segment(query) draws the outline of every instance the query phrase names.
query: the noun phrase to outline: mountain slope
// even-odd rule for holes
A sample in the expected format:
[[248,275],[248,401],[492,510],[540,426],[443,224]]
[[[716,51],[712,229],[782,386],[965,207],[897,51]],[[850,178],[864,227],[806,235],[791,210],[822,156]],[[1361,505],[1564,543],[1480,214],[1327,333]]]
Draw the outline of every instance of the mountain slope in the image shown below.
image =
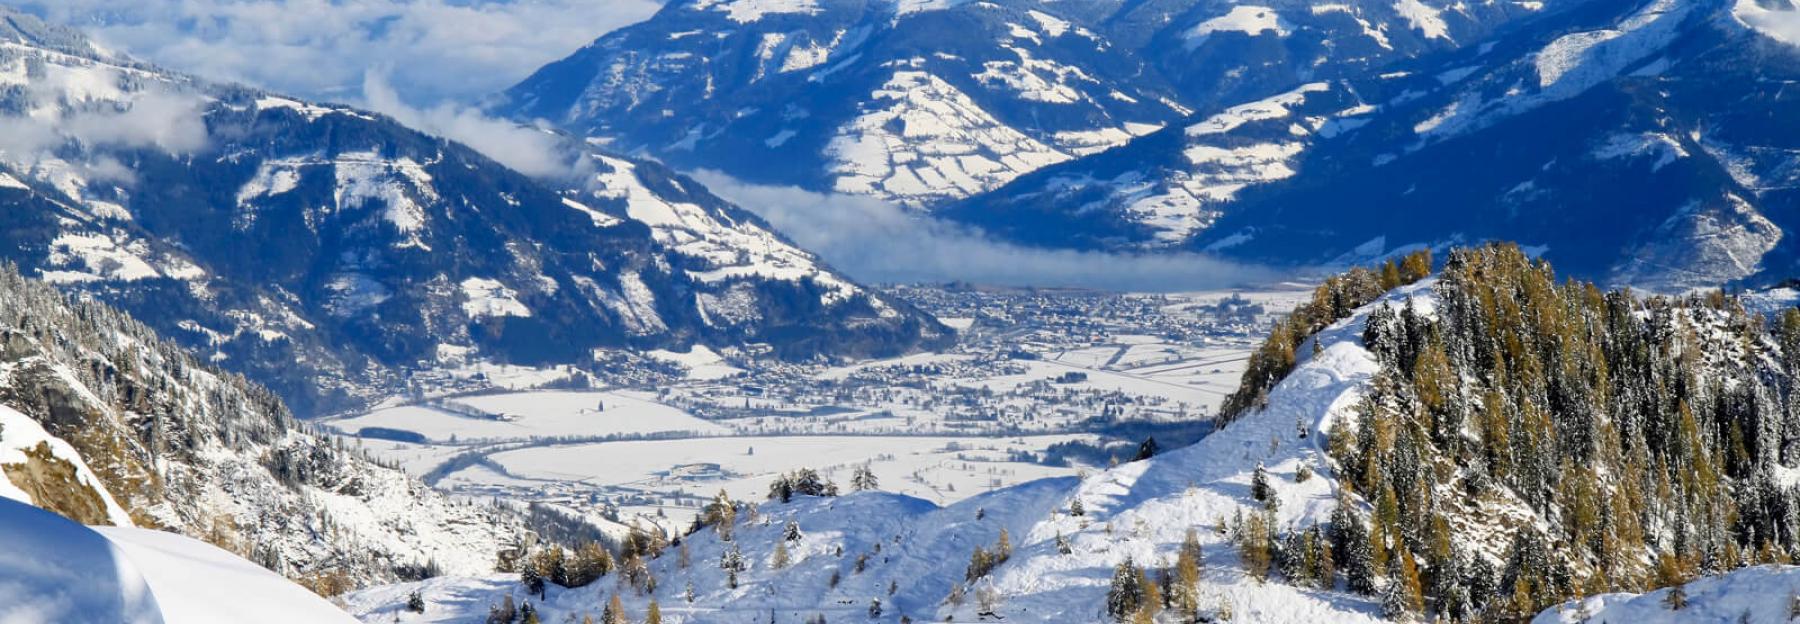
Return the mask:
[[[11,12],[0,35],[0,79],[15,87],[0,94],[0,124],[12,131],[0,165],[7,257],[46,279],[101,296],[227,365],[271,385],[305,415],[347,408],[395,388],[409,369],[461,366],[475,360],[525,364],[591,364],[594,349],[765,345],[785,357],[888,355],[943,343],[950,332],[910,306],[862,288],[777,236],[753,218],[658,166],[619,158],[582,156],[563,179],[533,179],[512,171],[461,145],[412,131],[384,117],[347,108],[309,104],[237,87],[213,85],[132,62],[94,48],[78,35]],[[678,206],[692,213],[681,234],[634,219],[633,211],[649,205]]]
[[[1524,619],[1578,596],[1666,586],[1752,564],[1784,561],[1794,549],[1795,457],[1785,452],[1800,435],[1790,416],[1800,312],[1789,310],[1772,329],[1741,311],[1729,297],[1641,300],[1574,282],[1559,285],[1550,269],[1511,246],[1454,251],[1438,277],[1371,296],[1399,279],[1359,269],[1325,287],[1296,315],[1308,319],[1299,334],[1277,333],[1270,350],[1292,359],[1260,402],[1227,416],[1228,423],[1199,443],[1074,479],[1051,479],[991,492],[947,508],[875,492],[748,504],[648,563],[660,587],[693,588],[691,605],[659,592],[664,612],[715,623],[809,617],[971,621],[989,613],[1017,622],[1130,620],[1145,599],[1128,588],[1161,581],[1166,619],[1222,616],[1258,622],[1370,621],[1416,617]],[[474,591],[494,602],[517,585],[498,579],[444,579],[352,595],[352,610],[369,622],[391,619],[393,598],[412,587],[435,593]],[[606,593],[553,590],[541,606],[552,617],[600,612]],[[634,615],[648,605],[626,585],[617,590]],[[1770,578],[1791,587],[1800,577],[1787,567]]]
[[1197,111],[1217,110],[1291,89],[1304,82],[1356,74],[1383,64],[1475,40],[1520,18],[1549,10],[1540,2],[1452,3],[1364,0],[1322,5],[1292,1],[1245,5],[1219,0],[1006,0],[978,2],[913,0],[684,0],[671,3],[649,21],[608,34],[562,61],[547,66],[491,103],[494,109],[518,119],[544,119],[627,152],[643,152],[681,168],[713,168],[747,180],[878,197],[925,209],[985,191],[1042,167],[1108,149]]
[[412,578],[431,568],[474,574],[490,569],[497,545],[525,532],[520,514],[507,509],[451,501],[398,470],[380,466],[300,425],[269,390],[194,360],[182,348],[157,336],[151,329],[86,296],[65,297],[49,286],[25,279],[8,267],[0,273],[0,477],[0,495],[47,509],[86,524],[165,529],[204,540],[329,594],[370,582]]
[[1778,280],[1793,270],[1789,220],[1793,132],[1781,113],[1791,96],[1784,91],[1800,49],[1778,39],[1782,30],[1754,28],[1757,17],[1792,15],[1746,2],[1674,0],[1655,2],[1597,2],[1523,23],[1478,45],[1393,65],[1383,74],[1319,83],[1294,103],[1223,126],[1224,116],[1194,121],[1095,158],[1050,168],[944,213],[1003,236],[1045,245],[1119,249],[1199,249],[1245,259],[1283,263],[1324,262],[1381,253],[1410,244],[1494,238],[1543,247],[1547,256],[1576,275],[1660,290],[1679,290],[1745,280]]

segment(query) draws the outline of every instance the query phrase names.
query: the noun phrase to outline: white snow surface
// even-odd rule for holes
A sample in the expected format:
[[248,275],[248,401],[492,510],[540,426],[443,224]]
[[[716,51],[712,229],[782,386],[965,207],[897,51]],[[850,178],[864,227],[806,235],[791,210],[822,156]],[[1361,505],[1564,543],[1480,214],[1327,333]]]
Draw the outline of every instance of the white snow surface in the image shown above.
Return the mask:
[[1737,0],[1733,7],[1732,13],[1735,19],[1759,33],[1772,39],[1794,46],[1800,46],[1800,9],[1790,8],[1783,10],[1762,7],[1756,0]]
[[[1356,117],[1371,111],[1364,107],[1353,108],[1328,118],[1301,116],[1295,111],[1313,93],[1329,92],[1333,87],[1327,82],[1303,84],[1291,91],[1260,100],[1234,106],[1186,128],[1184,155],[1192,167],[1172,173],[1163,185],[1121,179],[1112,181],[1128,202],[1125,209],[1137,221],[1155,229],[1154,243],[1166,245],[1177,244],[1211,225],[1220,214],[1219,205],[1233,200],[1242,189],[1296,176],[1295,163],[1318,135],[1327,137],[1351,130],[1365,121]],[[1291,119],[1286,132],[1272,137],[1244,138],[1235,133],[1248,124]]]
[[247,560],[203,542],[172,533],[138,528],[104,527],[95,529],[144,576],[161,612],[162,619],[172,624],[240,624],[248,621],[263,624],[323,624],[356,622],[350,615],[314,593]]
[[[786,242],[773,232],[754,222],[733,220],[697,204],[666,199],[648,188],[637,172],[637,166],[629,161],[612,157],[595,156],[606,171],[597,175],[598,188],[593,193],[594,197],[624,201],[630,217],[651,227],[656,240],[679,254],[701,261],[700,267],[688,269],[688,275],[703,283],[716,284],[755,278],[794,282],[810,279],[824,288],[822,303],[833,306],[863,294],[860,288],[848,280],[824,268],[813,255]],[[645,305],[639,311],[654,316],[654,305]],[[877,305],[885,314],[897,314],[877,301]],[[631,292],[625,292],[626,298],[633,301]],[[647,297],[651,294],[645,289],[640,296]]]
[[517,299],[517,291],[494,279],[471,277],[463,280],[460,284],[461,290],[465,298],[462,304],[463,311],[472,318],[503,317],[532,317],[531,310]]
[[247,622],[274,624],[322,624],[356,622],[350,615],[306,589],[248,561],[203,542],[172,533],[128,527],[86,527],[48,511],[0,497],[0,623],[13,624],[52,622],[67,624],[236,624]]
[[1448,24],[1443,20],[1440,9],[1428,5],[1419,0],[1396,0],[1393,6],[1396,12],[1406,19],[1414,29],[1420,31],[1428,38],[1432,38],[1450,40]]
[[730,365],[715,351],[704,345],[694,345],[686,353],[667,350],[655,350],[644,353],[649,357],[678,364],[687,369],[686,378],[697,380],[713,380],[725,378],[741,373],[742,369]]
[[1766,565],[1737,570],[1721,575],[1694,580],[1684,585],[1688,603],[1682,610],[1671,610],[1665,601],[1673,590],[1666,588],[1643,594],[1610,593],[1569,602],[1544,611],[1533,620],[1532,624],[1571,624],[1607,622],[1622,624],[1654,624],[1764,622],[1773,623],[1790,621],[1791,596],[1800,591],[1800,566]]
[[1237,32],[1252,36],[1256,36],[1271,33],[1279,37],[1285,37],[1290,33],[1292,26],[1274,10],[1268,7],[1251,5],[1239,5],[1234,7],[1226,14],[1203,21],[1184,33],[1185,47],[1191,50],[1201,44],[1215,32]]
[[1656,56],[1671,43],[1694,8],[1694,3],[1684,0],[1655,0],[1613,28],[1571,33],[1558,38],[1537,52],[1531,60],[1538,78],[1536,92],[1506,94],[1492,97],[1482,94],[1486,83],[1479,83],[1466,88],[1461,97],[1415,128],[1423,143],[1455,136],[1490,126],[1499,120],[1535,109],[1549,103],[1569,99],[1622,74],[1628,69]]
[[816,0],[696,0],[693,5],[693,9],[719,11],[724,12],[730,20],[742,24],[756,22],[771,14],[816,14],[822,11]]
[[[1031,171],[1072,157],[998,121],[968,96],[943,79],[923,71],[901,70],[872,94],[862,114],[839,129],[824,150],[837,192],[870,195],[912,206],[971,195],[997,187]],[[1016,86],[1058,92],[1046,80],[1042,86],[1023,77],[1015,77]]]
[[1689,204],[1660,224],[1655,234],[1619,262],[1613,273],[1612,282],[1652,292],[1679,293],[1715,288],[1719,284],[1746,277],[1761,271],[1763,257],[1775,248],[1785,233],[1748,201],[1729,192],[1721,198]]
[[157,599],[139,569],[122,549],[92,530],[53,513],[0,496],[0,623],[29,624],[55,622],[65,624],[159,624],[176,621],[163,618]]

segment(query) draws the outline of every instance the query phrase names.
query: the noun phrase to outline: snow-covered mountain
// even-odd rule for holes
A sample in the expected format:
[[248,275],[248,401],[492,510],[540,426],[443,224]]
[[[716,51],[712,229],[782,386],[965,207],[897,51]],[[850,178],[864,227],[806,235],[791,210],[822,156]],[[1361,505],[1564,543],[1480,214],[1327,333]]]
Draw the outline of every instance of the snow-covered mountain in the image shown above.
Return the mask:
[[346,407],[398,384],[404,370],[484,360],[521,364],[584,364],[601,348],[765,345],[780,356],[892,354],[944,342],[949,331],[909,306],[858,286],[777,235],[760,221],[658,165],[602,155],[571,140],[571,174],[536,180],[508,169],[466,147],[407,129],[389,118],[344,107],[310,104],[240,87],[212,84],[144,65],[94,46],[79,34],[8,11],[0,28],[0,101],[0,223],[5,255],[33,275],[102,297],[223,364],[268,384],[306,415]]
[[1477,39],[1517,19],[1549,10],[1540,2],[1455,3],[1419,0],[1354,0],[1331,4],[1286,1],[1245,4],[1216,0],[678,0],[645,22],[609,34],[562,61],[547,66],[492,102],[495,109],[521,119],[542,119],[608,142],[616,150],[647,153],[678,167],[710,168],[753,181],[868,195],[926,208],[985,191],[1042,167],[1106,150],[1188,116],[1274,95],[1305,81],[1337,77]]
[[[1685,585],[1697,617],[1742,608],[1765,614],[1777,601],[1726,595],[1738,578],[1745,590],[1800,591],[1800,568],[1762,568],[1722,579],[1697,578],[1764,561],[1783,561],[1798,500],[1790,472],[1797,459],[1778,450],[1800,437],[1782,393],[1794,387],[1800,312],[1765,327],[1726,300],[1641,301],[1623,293],[1602,295],[1587,284],[1559,285],[1551,271],[1513,247],[1458,250],[1439,276],[1381,293],[1382,274],[1354,272],[1321,288],[1258,356],[1288,359],[1261,401],[1194,445],[1076,478],[1048,479],[983,494],[945,508],[911,498],[868,492],[742,505],[648,562],[655,593],[637,592],[623,580],[570,590],[554,588],[533,603],[546,619],[599,614],[615,593],[634,618],[654,599],[666,622],[828,621],[1193,621],[1229,613],[1233,622],[1360,622],[1438,615],[1452,618],[1561,621],[1565,600],[1592,595],[1589,611],[1634,612],[1618,589]],[[510,595],[525,601],[516,577],[443,578],[356,593],[347,600],[363,621],[461,621]],[[419,590],[434,605],[422,616],[399,612],[403,597]],[[1161,619],[1139,619],[1117,607],[1156,601]],[[1652,386],[1674,365],[1688,385]],[[1630,398],[1593,409],[1589,391]],[[1595,373],[1587,366],[1604,356],[1613,373]]]
[[1410,244],[1501,238],[1542,247],[1548,257],[1575,274],[1667,291],[1745,280],[1778,280],[1793,272],[1793,162],[1800,142],[1786,118],[1800,53],[1785,23],[1797,14],[1788,5],[1704,0],[1585,2],[1572,10],[1544,15],[1452,51],[1404,60],[1366,75],[1308,82],[1280,95],[1217,113],[1208,113],[1104,155],[1052,167],[944,212],[1003,236],[1042,245],[1121,249],[1199,249],[1234,257],[1289,263],[1313,263],[1376,255]]
[[200,539],[329,594],[370,582],[416,578],[431,568],[476,573],[490,570],[498,546],[527,532],[522,514],[508,508],[452,501],[399,470],[379,465],[295,420],[271,391],[200,361],[144,325],[86,295],[65,296],[51,286],[22,277],[10,267],[0,270],[0,496],[45,509],[86,525],[162,529]]

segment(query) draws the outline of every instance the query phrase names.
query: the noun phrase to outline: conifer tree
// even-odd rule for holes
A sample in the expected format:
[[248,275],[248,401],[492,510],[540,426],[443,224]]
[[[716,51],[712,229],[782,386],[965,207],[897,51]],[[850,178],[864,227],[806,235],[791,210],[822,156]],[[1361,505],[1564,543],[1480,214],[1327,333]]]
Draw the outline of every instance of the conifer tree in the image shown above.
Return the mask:
[[853,474],[851,485],[854,491],[869,491],[879,489],[879,482],[869,465],[866,463],[857,468]]
[[528,595],[534,594],[543,599],[546,591],[545,580],[539,572],[535,562],[529,562],[525,564],[521,573],[521,583],[525,588]]
[[617,594],[613,594],[603,610],[602,615],[602,624],[628,624],[629,620],[624,608],[621,600]]
[[1140,444],[1138,451],[1133,461],[1141,461],[1149,459],[1155,456],[1159,450],[1158,444],[1153,437],[1147,437],[1144,442]]
[[1106,613],[1116,622],[1131,622],[1143,606],[1146,597],[1142,570],[1129,558],[1116,565],[1106,604]]
[[1266,470],[1263,465],[1259,463],[1254,470],[1251,482],[1251,494],[1253,499],[1260,502],[1269,500],[1273,493],[1269,481]]

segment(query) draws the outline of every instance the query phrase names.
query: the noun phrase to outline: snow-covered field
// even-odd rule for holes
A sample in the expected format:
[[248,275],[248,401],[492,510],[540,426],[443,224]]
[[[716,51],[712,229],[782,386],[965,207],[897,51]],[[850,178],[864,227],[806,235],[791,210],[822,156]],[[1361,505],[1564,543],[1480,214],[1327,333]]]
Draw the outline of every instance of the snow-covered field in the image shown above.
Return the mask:
[[1040,478],[1071,475],[1076,469],[1013,460],[1014,454],[1039,452],[1050,444],[1089,437],[1080,434],[993,439],[939,437],[831,436],[729,437],[658,441],[636,441],[530,448],[496,454],[489,458],[505,472],[465,470],[450,475],[439,485],[464,491],[523,486],[566,492],[570,499],[578,499],[586,491],[602,491],[638,501],[622,506],[622,515],[633,517],[667,516],[672,527],[684,527],[699,507],[722,489],[737,499],[759,500],[766,495],[769,482],[780,473],[811,467],[848,490],[852,470],[866,464],[876,474],[883,489],[945,504],[985,491]]
[[[342,433],[353,435],[365,428],[385,428],[417,433],[434,442],[490,440],[501,441],[573,436],[592,437],[670,432],[723,433],[727,429],[654,401],[654,394],[627,391],[607,392],[536,391],[472,396],[446,400],[450,409],[423,405],[407,405],[384,408],[363,415],[329,422],[330,427]],[[456,406],[472,408],[482,415],[457,413]]]
[[1070,476],[1100,466],[1044,465],[1047,450],[1060,443],[1135,445],[1139,440],[1108,439],[1102,431],[1121,422],[1196,423],[1210,416],[1239,380],[1248,354],[1272,320],[1308,292],[1299,286],[1244,293],[1228,291],[1163,295],[905,288],[895,292],[936,315],[959,319],[962,342],[952,351],[861,362],[800,364],[759,359],[735,350],[646,353],[647,358],[678,371],[652,388],[579,391],[532,390],[442,397],[408,403],[395,402],[368,413],[325,421],[325,425],[369,452],[460,496],[547,502],[607,526],[636,520],[672,528],[686,527],[696,510],[721,489],[738,498],[760,499],[774,475],[809,467],[847,487],[852,469],[869,464],[884,489],[946,506],[980,493],[1042,478]]

